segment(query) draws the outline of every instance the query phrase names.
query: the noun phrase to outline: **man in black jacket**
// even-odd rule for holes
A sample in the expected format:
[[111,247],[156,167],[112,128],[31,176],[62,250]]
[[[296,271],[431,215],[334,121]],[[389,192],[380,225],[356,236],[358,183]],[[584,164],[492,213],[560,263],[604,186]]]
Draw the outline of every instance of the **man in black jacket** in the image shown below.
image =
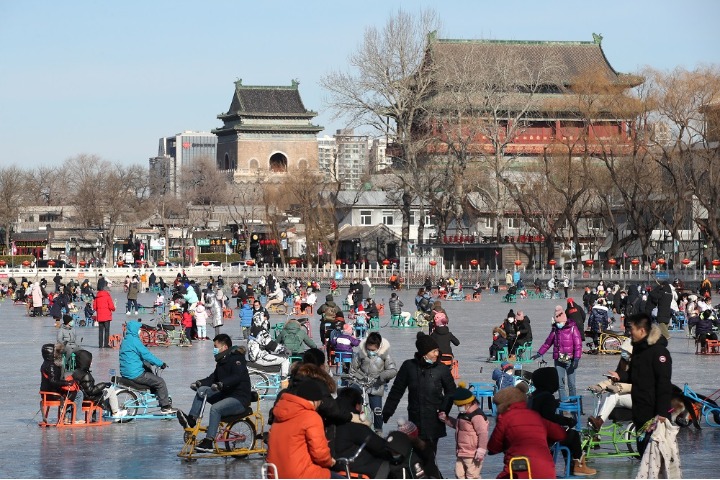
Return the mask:
[[[657,325],[653,325],[649,316],[645,314],[637,314],[627,319],[631,331],[633,351],[628,373],[631,384],[632,412],[633,421],[638,431],[650,420],[656,417],[663,422],[670,417],[672,390],[671,376],[672,372],[672,361],[667,348],[667,341],[662,335],[660,329]],[[652,435],[647,434],[641,442],[638,438],[638,451],[642,455]]]
[[213,353],[215,357],[216,365],[212,374],[191,384],[191,388],[197,392],[188,416],[178,409],[177,416],[179,421],[183,428],[194,427],[200,412],[204,397],[207,396],[207,403],[212,405],[209,414],[209,422],[206,433],[206,437],[195,447],[198,452],[211,452],[215,450],[214,441],[220,421],[223,416],[239,415],[248,409],[251,403],[251,383],[246,364],[244,348],[233,348],[231,338],[226,334],[219,334],[213,339],[214,345]]
[[652,311],[657,307],[656,319],[663,336],[669,340],[670,336],[668,325],[672,317],[672,312],[671,305],[673,298],[672,289],[666,280],[661,283],[656,280],[657,285],[651,290],[645,305],[645,312],[648,316],[652,316]]
[[568,320],[572,320],[577,326],[579,332],[581,336],[581,341],[585,341],[585,320],[586,318],[585,311],[579,306],[575,302],[573,298],[567,298],[567,307],[565,311]]
[[394,381],[382,411],[383,420],[386,424],[394,413],[407,388],[408,392],[408,419],[418,426],[419,437],[427,443],[433,452],[437,452],[437,443],[438,439],[446,436],[445,424],[438,419],[438,411],[449,412],[452,407],[452,396],[455,391],[456,386],[449,367],[439,362],[440,351],[437,342],[429,336],[420,331],[417,336],[416,345],[417,351],[412,359],[407,360],[402,364]]

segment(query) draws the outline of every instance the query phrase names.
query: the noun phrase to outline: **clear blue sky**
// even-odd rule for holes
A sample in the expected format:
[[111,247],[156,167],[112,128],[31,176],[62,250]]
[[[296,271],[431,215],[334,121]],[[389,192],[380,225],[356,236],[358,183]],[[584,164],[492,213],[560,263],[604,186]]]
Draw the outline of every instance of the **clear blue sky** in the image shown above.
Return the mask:
[[300,80],[300,91],[306,107],[321,113],[315,120],[329,132],[344,126],[331,121],[318,80],[331,69],[345,68],[347,55],[359,46],[365,26],[382,24],[399,8],[414,12],[430,7],[436,10],[442,21],[441,37],[528,40],[591,40],[593,31],[604,35],[603,49],[615,70],[632,73],[646,64],[659,69],[690,68],[702,63],[720,63],[719,37],[720,2],[712,0],[598,1],[418,1],[156,1],[136,0],[114,1],[0,0],[0,165],[37,166],[55,164],[80,153],[98,154],[107,160],[147,165],[147,159],[157,153],[157,139],[185,130],[209,130],[222,125],[215,116],[229,108],[235,78],[242,78],[245,84],[288,85],[294,77]]

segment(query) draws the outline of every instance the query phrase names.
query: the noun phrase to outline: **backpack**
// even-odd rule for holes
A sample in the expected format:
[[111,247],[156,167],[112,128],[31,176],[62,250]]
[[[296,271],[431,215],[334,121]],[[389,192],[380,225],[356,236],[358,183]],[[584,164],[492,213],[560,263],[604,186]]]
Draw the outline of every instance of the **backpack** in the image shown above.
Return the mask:
[[421,310],[426,311],[428,310],[430,306],[430,302],[429,301],[426,297],[422,297],[419,303],[419,306]]
[[334,322],[338,311],[338,308],[335,306],[326,306],[323,312],[323,320],[327,322]]

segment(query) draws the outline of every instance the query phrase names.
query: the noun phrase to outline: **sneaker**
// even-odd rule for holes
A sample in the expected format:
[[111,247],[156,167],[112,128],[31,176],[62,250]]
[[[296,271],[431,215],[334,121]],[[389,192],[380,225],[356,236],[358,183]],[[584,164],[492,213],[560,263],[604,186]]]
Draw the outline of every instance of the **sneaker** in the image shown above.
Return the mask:
[[126,417],[128,413],[127,410],[119,410],[118,412],[114,413],[111,417],[115,423],[120,423],[124,417]]
[[209,438],[204,438],[197,446],[196,444],[195,450],[199,452],[206,452],[213,453],[215,450],[214,442]]
[[160,412],[163,415],[177,414],[177,409],[175,409],[170,406],[164,406],[166,407],[161,407]]
[[128,311],[126,313],[127,316],[131,315],[131,313],[132,312]]

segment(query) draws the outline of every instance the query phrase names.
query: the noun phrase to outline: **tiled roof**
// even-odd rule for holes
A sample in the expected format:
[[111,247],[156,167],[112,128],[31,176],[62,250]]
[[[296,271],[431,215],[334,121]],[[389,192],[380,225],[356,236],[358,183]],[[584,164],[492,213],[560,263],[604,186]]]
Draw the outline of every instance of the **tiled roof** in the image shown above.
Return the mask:
[[551,79],[555,85],[570,85],[575,78],[588,72],[606,77],[609,81],[629,84],[638,83],[636,78],[619,74],[611,66],[605,56],[598,37],[593,42],[516,41],[494,40],[462,40],[438,39],[431,35],[430,40],[430,50],[434,63],[440,70],[449,69],[456,71],[466,70],[468,62],[477,62],[478,68],[495,62],[501,57],[517,58],[519,63],[528,66],[537,73],[544,59],[550,59],[559,66]]
[[270,114],[302,114],[313,113],[306,110],[300,96],[298,88],[298,83],[294,81],[291,86],[244,86],[240,80],[235,83],[236,87],[228,114],[243,113]]

